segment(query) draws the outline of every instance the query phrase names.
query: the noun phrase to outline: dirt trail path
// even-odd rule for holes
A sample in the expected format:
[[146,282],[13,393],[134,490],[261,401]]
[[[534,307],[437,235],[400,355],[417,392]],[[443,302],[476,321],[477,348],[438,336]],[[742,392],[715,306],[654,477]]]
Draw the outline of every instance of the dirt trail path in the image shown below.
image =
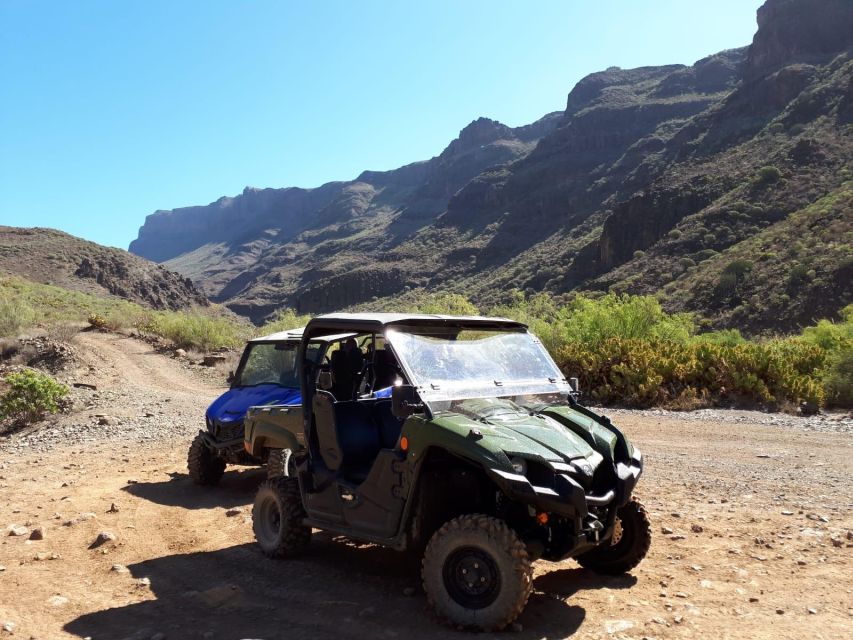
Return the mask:
[[117,387],[130,386],[163,393],[173,396],[193,398],[199,395],[210,395],[216,388],[191,375],[176,361],[159,355],[148,343],[121,335],[93,332],[83,332],[76,337],[83,359],[97,370],[107,365],[109,373],[105,381]]
[[[0,472],[0,624],[13,623],[14,637],[46,639],[76,637],[99,639],[147,638],[398,638],[473,637],[435,625],[419,587],[417,560],[369,545],[359,546],[318,532],[306,557],[284,562],[267,561],[252,543],[250,507],[262,470],[229,470],[218,489],[197,488],[186,476],[185,450],[209,400],[219,392],[215,384],[177,362],[153,353],[149,346],[134,340],[91,334],[79,342],[86,364],[98,362],[96,370],[80,376],[98,386],[95,406],[46,427],[59,433],[38,439],[36,433],[3,446]],[[825,432],[738,422],[732,413],[722,412],[713,420],[646,413],[619,414],[615,417],[644,452],[648,464],[638,492],[653,516],[655,538],[649,556],[631,576],[602,579],[571,562],[536,564],[535,592],[520,620],[524,631],[493,635],[526,638],[848,638],[853,621],[853,539],[853,442],[848,431]],[[45,528],[43,541],[5,535],[11,524]],[[92,426],[87,414],[104,411],[108,402],[118,423]],[[102,530],[115,534],[116,540],[91,547]]]
[[146,342],[126,336],[99,332],[82,332],[74,339],[80,362],[76,370],[65,374],[62,380],[71,386],[75,410],[70,414],[51,417],[48,424],[25,430],[4,441],[0,439],[0,449],[18,453],[49,450],[59,444],[66,446],[83,443],[90,445],[101,441],[120,440],[125,443],[190,436],[203,426],[204,410],[209,403],[225,390],[225,372],[190,366],[186,361],[166,357],[158,353]]

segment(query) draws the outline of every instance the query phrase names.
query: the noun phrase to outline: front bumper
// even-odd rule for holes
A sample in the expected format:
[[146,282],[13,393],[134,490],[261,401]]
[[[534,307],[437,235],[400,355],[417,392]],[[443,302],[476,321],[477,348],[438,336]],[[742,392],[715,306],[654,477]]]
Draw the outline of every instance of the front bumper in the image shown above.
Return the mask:
[[256,464],[259,462],[247,454],[244,449],[244,420],[230,421],[222,421],[207,417],[207,430],[200,431],[200,435],[208,447],[220,457],[233,464]]
[[532,506],[539,512],[543,512],[581,521],[587,518],[590,508],[613,507],[619,508],[628,502],[642,472],[643,461],[639,449],[634,448],[632,457],[625,462],[618,462],[615,466],[616,476],[614,486],[603,492],[598,494],[585,490],[573,472],[572,465],[560,463],[548,463],[554,472],[554,481],[551,487],[533,485],[526,476],[501,469],[490,469],[488,473],[510,499]]
[[[601,488],[601,482],[596,483],[599,487],[598,492],[583,487],[577,472],[577,466],[563,463],[548,463],[553,471],[553,482],[547,487],[531,483],[527,476],[496,469],[489,472],[510,500],[526,505],[532,512],[548,514],[548,534],[537,528],[529,529],[525,538],[530,549],[538,549],[537,556],[552,561],[559,561],[569,557],[575,557],[589,551],[610,539],[614,533],[618,508],[629,501],[642,471],[643,463],[641,452],[635,448],[629,459],[614,464],[610,461],[602,463],[614,465],[608,476],[614,479],[605,490]],[[585,482],[589,488],[592,483]]]
[[199,431],[199,434],[205,442],[208,447],[215,450],[243,449],[243,438],[230,439],[226,440],[218,440],[208,432],[204,431]]
[[209,443],[211,447],[218,449],[229,448],[237,444],[242,448],[242,442],[244,438],[244,422],[242,419],[234,420],[222,420],[208,416],[206,419],[207,432],[201,432],[205,434],[205,440]]

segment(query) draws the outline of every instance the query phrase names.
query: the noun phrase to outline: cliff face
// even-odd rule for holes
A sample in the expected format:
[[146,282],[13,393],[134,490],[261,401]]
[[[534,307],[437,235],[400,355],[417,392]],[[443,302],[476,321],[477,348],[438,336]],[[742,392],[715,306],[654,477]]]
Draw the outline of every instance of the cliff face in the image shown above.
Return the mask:
[[829,56],[848,49],[853,29],[853,14],[849,0],[822,0],[818,3],[799,0],[768,0],[757,12],[758,29],[750,49],[746,73],[747,77],[760,77],[783,66],[797,62],[822,62]]
[[[624,70],[613,68],[586,76],[569,93],[565,109],[524,127],[511,128],[483,117],[473,122],[437,157],[386,172],[363,172],[355,181],[327,184],[317,189],[248,190],[210,205],[152,214],[130,248],[194,278],[212,297],[257,320],[284,304],[305,311],[321,311],[395,297],[420,288],[459,291],[486,305],[502,301],[512,288],[563,294],[579,290],[657,293],[671,310],[698,310],[717,326],[789,329],[820,316],[829,316],[850,299],[849,286],[836,286],[849,260],[850,226],[836,208],[845,201],[853,154],[853,4],[847,0],[768,0],[758,13],[758,29],[751,46],[714,54],[690,66],[674,65]],[[734,297],[714,294],[730,258],[760,237],[767,241],[767,269],[757,260]],[[834,242],[816,226],[796,227],[807,236],[783,251],[772,245],[797,216],[825,197],[836,237]],[[792,285],[763,276],[793,268],[813,275]],[[750,278],[763,284],[765,295],[758,301],[743,296]],[[818,238],[830,243],[822,252],[833,260],[814,259]],[[699,284],[696,273],[708,274],[714,282]]]
[[89,293],[108,294],[138,303],[151,308],[178,310],[197,305],[205,307],[209,303],[188,278],[122,250],[102,246],[52,229],[6,227],[0,225],[0,273],[12,274],[38,282]]
[[273,226],[294,229],[302,224],[304,219],[330,203],[338,191],[336,184],[332,183],[316,189],[287,188],[283,189],[255,189],[248,187],[238,197],[223,197],[210,205],[188,207],[165,211],[158,211],[148,217],[140,230],[138,238],[131,243],[129,248],[131,252],[154,261],[162,262],[208,243],[233,242],[236,237],[250,237],[263,232],[266,227]]
[[328,183],[316,189],[245,189],[241,195],[216,201],[210,205],[157,212],[148,217],[130,251],[164,263],[194,279],[212,297],[257,320],[284,304],[310,310],[321,310],[353,304],[378,295],[388,295],[403,286],[403,271],[369,265],[383,260],[384,253],[436,219],[446,208],[449,197],[489,167],[507,165],[531,152],[539,138],[554,129],[562,114],[549,114],[533,124],[514,129],[484,117],[469,123],[439,156],[389,171],[365,171],[353,181]]

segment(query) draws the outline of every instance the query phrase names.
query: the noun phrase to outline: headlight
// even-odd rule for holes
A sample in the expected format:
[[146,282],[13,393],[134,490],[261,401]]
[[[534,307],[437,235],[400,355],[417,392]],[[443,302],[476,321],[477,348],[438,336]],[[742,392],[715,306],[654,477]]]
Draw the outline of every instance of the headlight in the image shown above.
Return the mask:
[[586,460],[582,460],[575,464],[587,477],[592,477],[594,472],[592,465]]
[[515,457],[510,460],[514,472],[520,475],[526,475],[527,469],[527,463],[525,459],[519,457]]

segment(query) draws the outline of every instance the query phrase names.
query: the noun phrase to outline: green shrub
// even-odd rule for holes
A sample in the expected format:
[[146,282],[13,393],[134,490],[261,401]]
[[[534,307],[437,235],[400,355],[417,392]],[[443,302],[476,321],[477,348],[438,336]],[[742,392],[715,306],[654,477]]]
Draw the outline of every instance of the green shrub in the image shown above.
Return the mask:
[[701,262],[712,258],[719,254],[718,252],[712,249],[703,249],[692,256],[696,262]]
[[805,342],[821,349],[827,354],[825,365],[821,371],[827,406],[846,408],[853,408],[853,303],[841,311],[842,321],[821,320],[816,325],[804,329],[800,339]]
[[156,335],[171,341],[177,348],[205,350],[211,350],[223,347],[236,347],[241,345],[248,336],[247,327],[227,318],[210,316],[199,312],[157,312],[138,325],[140,332]]
[[40,420],[48,413],[54,413],[60,409],[60,401],[68,394],[68,388],[47,375],[31,369],[26,369],[20,372],[9,374],[5,379],[5,383],[8,387],[0,398],[0,419],[12,421],[19,424],[27,424]]
[[662,308],[659,301],[652,296],[638,296],[610,293],[595,299],[585,296],[579,296],[565,306],[558,306],[550,295],[542,293],[526,298],[520,292],[516,292],[512,303],[491,309],[490,313],[515,319],[527,324],[553,354],[567,343],[596,344],[613,337],[643,339],[655,338],[677,340],[687,340],[696,329],[691,314],[667,314]]
[[262,326],[258,333],[260,335],[267,335],[278,332],[290,330],[303,327],[307,324],[311,317],[310,315],[300,315],[295,310],[288,308],[277,311],[273,319]]
[[841,310],[842,321],[837,323],[829,320],[821,320],[814,326],[805,328],[802,333],[803,340],[819,346],[828,351],[834,352],[853,347],[853,303]]
[[796,285],[804,283],[811,279],[809,276],[809,269],[806,265],[798,264],[792,268],[789,274],[789,283],[792,285]]
[[760,184],[769,184],[777,182],[782,176],[781,170],[774,166],[764,166],[757,171],[756,178],[756,182]]
[[824,378],[824,387],[828,406],[849,409],[853,408],[853,348],[848,347],[831,356]]
[[738,280],[737,276],[731,273],[723,272],[718,279],[715,288],[718,295],[726,296],[732,294],[737,290]]
[[0,337],[15,337],[19,334],[21,330],[29,327],[36,321],[36,314],[30,305],[22,300],[13,298],[3,295],[0,299]]
[[734,275],[737,280],[741,280],[744,276],[752,270],[754,265],[751,261],[744,259],[736,259],[729,263],[724,270],[724,274],[729,274]]
[[450,315],[477,315],[479,311],[476,306],[472,303],[464,296],[459,294],[445,293],[431,295],[417,305],[416,310],[421,313],[429,314]]
[[709,332],[697,335],[694,339],[697,342],[703,342],[725,346],[732,346],[746,343],[746,340],[737,329],[726,329],[722,330]]
[[51,285],[38,283],[11,276],[0,276],[0,299],[4,299],[30,310],[35,319],[26,318],[29,324],[36,323],[50,325],[62,323],[85,323],[90,316],[98,316],[106,320],[114,313],[132,316],[144,311],[142,307],[134,303],[109,296],[102,296],[74,291]]
[[785,403],[821,405],[825,398],[821,382],[815,374],[823,364],[824,350],[797,339],[764,344],[750,343],[723,345],[705,341],[679,342],[659,339],[645,340],[612,338],[593,346],[576,343],[568,343],[556,353],[557,362],[565,373],[579,378],[583,388],[589,389],[594,402],[641,407],[671,404],[687,398],[701,398],[708,402],[750,403],[777,408]]
[[[667,314],[654,297],[607,294],[599,297],[579,296],[566,305],[559,305],[550,295],[542,293],[527,297],[517,290],[508,304],[491,309],[490,313],[521,320],[538,336],[566,375],[578,377],[596,403],[645,407],[662,405],[680,408],[719,404],[749,405],[776,408],[805,405],[816,408],[823,405],[840,406],[850,402],[851,356],[840,357],[843,348],[853,348],[853,304],[843,312],[844,322],[821,321],[798,336],[761,341],[747,341],[736,329],[724,330],[695,335],[695,320],[687,314]],[[752,264],[747,261],[734,264],[722,275],[736,285],[738,274],[747,273]]]

